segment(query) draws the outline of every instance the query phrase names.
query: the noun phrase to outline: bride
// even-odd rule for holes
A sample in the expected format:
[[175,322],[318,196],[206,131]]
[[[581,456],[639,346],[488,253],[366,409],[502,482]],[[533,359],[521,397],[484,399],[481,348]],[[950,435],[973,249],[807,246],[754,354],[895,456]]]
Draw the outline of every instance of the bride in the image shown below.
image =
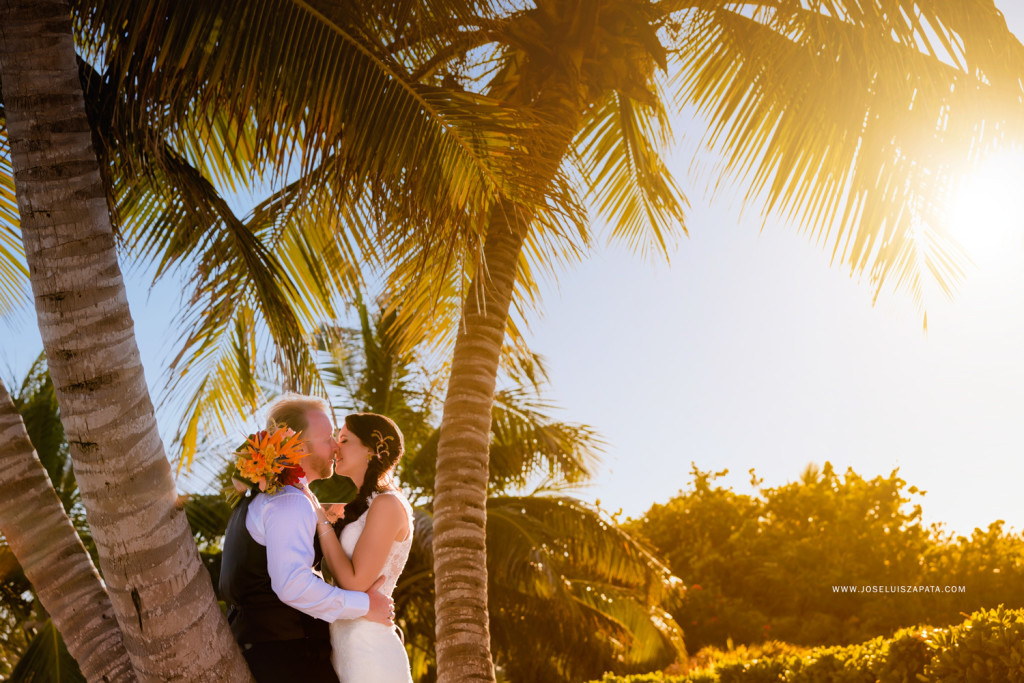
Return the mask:
[[[350,478],[359,489],[356,498],[346,505],[339,538],[334,533],[326,512],[313,497],[318,517],[317,531],[326,564],[338,584],[348,590],[367,590],[382,574],[385,580],[379,591],[390,597],[407,560],[412,542],[413,518],[411,505],[394,484],[392,475],[404,449],[403,436],[393,421],[385,416],[371,413],[348,414],[338,436],[335,473]],[[361,618],[335,621],[330,625],[333,665],[340,682],[411,683],[409,662],[404,646],[393,628]]]

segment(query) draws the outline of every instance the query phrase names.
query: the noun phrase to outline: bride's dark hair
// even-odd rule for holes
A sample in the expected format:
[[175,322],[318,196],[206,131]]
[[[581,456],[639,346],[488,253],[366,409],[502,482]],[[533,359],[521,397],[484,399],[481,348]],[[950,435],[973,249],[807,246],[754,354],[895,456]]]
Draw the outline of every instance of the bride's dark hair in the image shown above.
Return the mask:
[[367,448],[376,454],[369,458],[363,482],[354,500],[346,505],[344,516],[337,526],[338,529],[359,518],[368,507],[370,496],[374,493],[383,491],[389,482],[395,466],[404,453],[404,437],[394,421],[383,415],[372,413],[355,413],[346,416],[344,422],[347,429]]

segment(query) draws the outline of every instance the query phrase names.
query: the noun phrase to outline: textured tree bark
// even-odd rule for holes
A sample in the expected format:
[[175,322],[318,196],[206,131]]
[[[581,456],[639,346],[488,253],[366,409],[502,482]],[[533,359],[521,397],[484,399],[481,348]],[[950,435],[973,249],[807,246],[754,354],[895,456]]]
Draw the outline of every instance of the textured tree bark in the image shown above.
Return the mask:
[[518,216],[514,207],[500,204],[493,209],[480,263],[467,294],[462,323],[457,336],[438,445],[433,527],[438,683],[461,683],[467,681],[495,681],[495,675],[491,658],[487,596],[486,541],[486,506],[491,413],[499,361],[514,286],[518,259],[523,246],[523,228],[509,222],[509,217]]
[[76,475],[99,553],[104,577],[134,670],[141,681],[252,680],[217,604],[208,573],[202,565],[183,512],[177,508],[175,486],[159,434],[136,343],[97,162],[92,145],[76,63],[70,12],[65,0],[0,0],[0,68],[22,232],[41,334],[69,442]]
[[67,515],[43,465],[36,455],[23,422],[4,384],[0,380],[0,527],[21,567],[65,641],[68,649],[89,681],[129,682],[136,680],[108,595],[87,551]]
[[[496,680],[490,649],[486,559],[486,504],[489,473],[489,441],[492,409],[499,363],[521,253],[533,215],[531,211],[509,200],[501,200],[490,210],[482,254],[466,297],[455,347],[439,437],[435,485],[433,550],[434,556],[438,683]],[[529,163],[535,167],[533,172],[552,182],[578,128],[584,108],[575,76],[568,79],[559,73],[543,80],[535,90],[514,90],[501,97],[549,122],[545,134],[530,144]]]

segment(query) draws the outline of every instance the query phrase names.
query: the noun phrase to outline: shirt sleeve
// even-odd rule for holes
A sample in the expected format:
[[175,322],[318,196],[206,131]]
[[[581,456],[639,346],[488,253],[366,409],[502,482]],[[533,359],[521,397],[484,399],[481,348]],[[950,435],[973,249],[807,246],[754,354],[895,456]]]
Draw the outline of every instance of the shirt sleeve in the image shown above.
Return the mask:
[[338,619],[352,619],[365,616],[369,608],[369,596],[364,593],[345,590],[329,585],[313,571],[314,553],[312,540],[316,530],[316,515],[309,500],[302,493],[293,493],[285,490],[270,498],[262,509],[262,522],[272,588],[282,602],[309,615],[329,622]]

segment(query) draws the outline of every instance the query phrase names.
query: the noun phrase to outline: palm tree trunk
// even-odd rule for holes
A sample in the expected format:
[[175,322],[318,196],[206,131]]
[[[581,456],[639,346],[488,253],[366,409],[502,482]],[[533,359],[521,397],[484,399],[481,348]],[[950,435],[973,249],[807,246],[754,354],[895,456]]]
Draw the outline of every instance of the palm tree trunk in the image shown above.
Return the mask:
[[63,636],[68,649],[89,681],[136,681],[135,675],[114,616],[110,600],[89,555],[70,521],[44,468],[33,448],[23,422],[4,384],[0,382],[0,528],[44,607]]
[[132,664],[140,680],[252,680],[217,604],[208,573],[202,565],[183,512],[176,506],[175,486],[159,434],[138,351],[115,247],[104,191],[91,140],[76,63],[70,12],[66,0],[5,0],[0,7],[0,66],[23,239],[40,328],[80,489],[97,546],[108,591]]
[[516,274],[517,263],[523,244],[525,222],[510,203],[501,202],[492,210],[481,262],[470,286],[456,343],[440,432],[437,461],[433,527],[438,683],[461,683],[465,681],[495,681],[491,658],[487,598],[486,538],[486,508],[490,422],[498,366]]

